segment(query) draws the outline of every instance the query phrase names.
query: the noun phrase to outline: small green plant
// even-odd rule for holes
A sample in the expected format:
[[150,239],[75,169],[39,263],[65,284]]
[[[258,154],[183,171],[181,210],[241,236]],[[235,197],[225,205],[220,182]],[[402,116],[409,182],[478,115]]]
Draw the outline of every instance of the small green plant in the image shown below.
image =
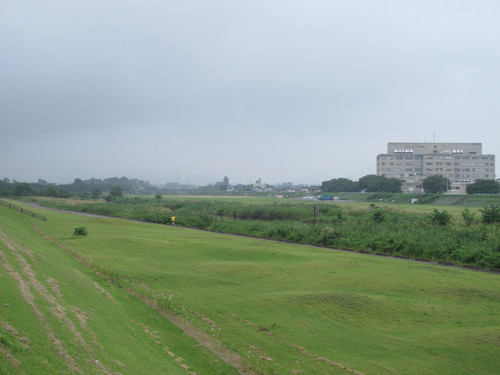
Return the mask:
[[467,226],[470,226],[474,221],[474,219],[475,213],[473,213],[467,208],[465,208],[462,212],[462,216],[464,221]]
[[451,219],[451,216],[449,212],[445,210],[439,211],[438,209],[434,209],[432,213],[431,214],[431,221],[435,224],[443,226],[445,226],[450,223]]
[[483,218],[483,222],[487,224],[500,223],[500,205],[498,204],[492,204],[490,205],[483,208],[485,209],[480,210],[482,214]]
[[381,210],[378,208],[377,208],[373,211],[372,215],[372,219],[377,223],[381,223],[383,222],[385,217],[385,213]]
[[84,236],[88,235],[88,232],[86,228],[82,226],[80,227],[76,227],[74,230],[74,235],[77,236]]

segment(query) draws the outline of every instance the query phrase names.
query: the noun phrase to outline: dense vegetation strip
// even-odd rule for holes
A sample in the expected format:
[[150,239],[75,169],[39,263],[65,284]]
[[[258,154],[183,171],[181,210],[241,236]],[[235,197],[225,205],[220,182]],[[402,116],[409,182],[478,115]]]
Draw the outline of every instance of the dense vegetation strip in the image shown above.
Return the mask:
[[[500,269],[500,232],[498,220],[500,207],[492,205],[481,210],[483,218],[466,209],[458,216],[452,217],[445,211],[434,210],[430,215],[388,207],[378,207],[372,203],[369,207],[362,208],[330,204],[274,203],[265,205],[219,200],[196,200],[192,199],[178,200],[142,198],[123,198],[109,202],[54,199],[36,200],[41,204],[55,208],[66,209],[156,223],[169,224],[172,216],[176,218],[175,224],[182,226],[228,233],[247,235],[290,242],[353,250],[372,253],[477,267],[484,269]],[[493,218],[487,223],[486,217]]]

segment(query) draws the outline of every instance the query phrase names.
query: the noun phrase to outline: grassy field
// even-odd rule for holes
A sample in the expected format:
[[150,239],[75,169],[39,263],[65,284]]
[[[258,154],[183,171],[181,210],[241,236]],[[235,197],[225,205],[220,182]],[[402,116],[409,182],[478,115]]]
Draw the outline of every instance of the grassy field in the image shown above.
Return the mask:
[[[0,228],[10,241],[18,243],[19,251],[37,272],[39,281],[52,291],[50,278],[57,280],[63,298],[66,315],[86,340],[87,350],[65,321],[50,325],[68,343],[68,352],[81,358],[75,361],[87,373],[99,373],[99,368],[90,360],[96,357],[110,369],[123,373],[187,373],[174,358],[166,354],[165,346],[198,374],[234,374],[234,369],[217,362],[203,346],[195,346],[192,339],[181,334],[180,330],[124,292],[129,290],[146,297],[174,320],[178,319],[203,332],[214,341],[208,346],[220,344],[220,353],[230,350],[239,354],[243,365],[240,370],[263,374],[498,374],[497,360],[500,356],[500,275],[396,259],[212,233],[182,228],[45,211],[49,221],[36,223],[40,232],[77,253],[93,269],[82,266],[35,231],[29,218],[0,207],[3,221]],[[40,321],[19,290],[18,283],[5,267],[1,271],[1,296],[8,302],[0,301],[3,337],[13,345],[1,346],[3,373],[15,368],[16,360],[29,368],[18,373],[30,373],[39,363],[49,369],[67,367],[48,338],[44,321]],[[0,249],[21,274],[23,267],[4,240]],[[46,320],[55,319],[49,299],[37,296]],[[74,227],[84,225],[90,234],[86,237],[72,237]],[[86,312],[88,329],[78,321],[77,310]],[[114,303],[95,287],[96,282],[119,303]],[[114,280],[115,286],[105,284],[95,271]],[[150,335],[154,330],[161,337],[162,345],[155,344]],[[24,349],[19,339],[27,336],[32,350]],[[147,371],[133,371],[146,362],[150,365]],[[16,328],[18,335],[10,333],[6,325]],[[105,350],[98,351],[94,338]],[[122,369],[114,360],[127,365]],[[25,249],[31,249],[34,255],[29,256]]]
[[[190,373],[237,374],[236,370],[226,364],[167,319],[123,290],[107,282],[93,270],[79,263],[60,248],[37,232],[31,218],[0,206],[0,374],[144,374],[174,374],[185,375]],[[72,216],[60,216],[59,220],[71,222]],[[58,223],[51,214],[48,226]]]
[[[446,264],[463,265],[490,270],[500,270],[500,226],[496,224],[486,224],[482,222],[482,213],[477,209],[451,206],[445,210],[433,205],[416,205],[380,202],[376,204],[367,202],[319,203],[296,201],[262,200],[249,202],[244,198],[237,201],[235,197],[214,199],[199,198],[171,199],[160,199],[141,197],[125,197],[109,202],[103,200],[85,201],[75,199],[37,198],[36,202],[50,207],[111,216],[154,223],[167,224],[172,216],[176,217],[176,224],[185,227],[271,239],[289,242],[337,248],[423,260],[428,260]],[[444,214],[446,222],[440,221]],[[467,222],[462,216],[467,213]]]

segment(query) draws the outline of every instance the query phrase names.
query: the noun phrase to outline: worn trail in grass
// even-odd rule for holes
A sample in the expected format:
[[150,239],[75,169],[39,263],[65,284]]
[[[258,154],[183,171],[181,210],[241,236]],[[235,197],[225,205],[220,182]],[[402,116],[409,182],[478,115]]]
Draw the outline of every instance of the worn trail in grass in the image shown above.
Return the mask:
[[136,298],[106,282],[92,270],[80,264],[54,244],[42,237],[35,229],[31,218],[0,206],[0,374],[137,374],[141,373],[158,374],[199,374],[206,373],[235,374],[239,373],[182,332],[178,327]]
[[[498,275],[394,259],[258,240],[158,225],[135,223],[124,220],[95,218],[45,211],[50,221],[37,224],[50,237],[77,250],[108,272],[118,283],[148,297],[167,312],[183,319],[236,352],[257,372],[265,374],[456,374],[460,373],[493,374],[497,369],[497,359],[500,355],[500,279]],[[89,231],[89,237],[72,238],[73,227],[84,225]]]

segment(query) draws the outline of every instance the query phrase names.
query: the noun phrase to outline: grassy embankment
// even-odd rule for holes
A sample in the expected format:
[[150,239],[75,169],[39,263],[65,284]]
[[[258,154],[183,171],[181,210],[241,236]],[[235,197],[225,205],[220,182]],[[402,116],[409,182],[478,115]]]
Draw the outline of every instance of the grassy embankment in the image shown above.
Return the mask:
[[[47,211],[50,221],[37,224],[44,233],[84,255],[87,260],[111,276],[117,285],[130,288],[157,301],[158,305],[176,316],[181,316],[241,355],[258,374],[277,374],[492,374],[497,371],[497,360],[500,355],[500,280],[498,275],[360,254],[343,252],[150,224],[142,224],[116,219],[100,219]],[[144,312],[136,310],[125,318],[126,311],[116,311],[104,298],[105,304],[88,319],[100,340],[104,340],[121,325],[136,328],[129,320],[142,321]],[[86,304],[84,294],[96,288],[92,286],[97,279],[93,272],[73,264],[65,272],[72,273],[73,266],[90,280],[69,304],[90,313],[92,306]],[[30,248],[38,249],[42,241],[50,250],[52,272],[61,272],[59,263],[67,256],[38,238],[26,224],[22,238],[31,238]],[[90,233],[87,237],[72,238],[74,227],[84,225]],[[64,281],[70,286],[61,286],[64,297],[73,287],[73,282]],[[111,339],[105,344],[118,351],[120,344]],[[11,315],[9,319],[21,325],[26,319]],[[137,329],[138,338],[131,337],[131,344],[141,339],[142,330]],[[121,291],[111,288],[115,296],[122,296]],[[126,362],[117,354],[109,357]],[[106,316],[118,321],[100,321]],[[150,320],[147,325],[159,330]]]
[[[451,215],[448,225],[440,225],[433,221],[433,211],[441,207],[432,205],[416,205],[379,202],[321,203],[269,200],[262,197],[260,202],[230,199],[208,199],[192,198],[160,199],[129,197],[110,202],[51,199],[37,198],[40,203],[53,207],[158,223],[170,223],[170,216],[175,216],[177,224],[187,227],[266,238],[270,239],[409,258],[477,267],[485,269],[500,269],[500,225],[483,223],[478,208],[467,208],[452,206],[441,208]],[[467,223],[462,216],[466,209],[472,219]]]
[[[237,372],[191,338],[187,336],[176,326],[152,309],[119,288],[108,283],[93,270],[79,263],[60,248],[38,233],[32,223],[33,219],[0,205],[0,374],[151,374],[173,374],[186,375],[190,373],[236,374]],[[48,223],[33,221],[37,225],[51,227],[64,221],[66,229],[74,217],[60,216],[56,221],[51,214]],[[70,232],[66,240],[73,243]]]

